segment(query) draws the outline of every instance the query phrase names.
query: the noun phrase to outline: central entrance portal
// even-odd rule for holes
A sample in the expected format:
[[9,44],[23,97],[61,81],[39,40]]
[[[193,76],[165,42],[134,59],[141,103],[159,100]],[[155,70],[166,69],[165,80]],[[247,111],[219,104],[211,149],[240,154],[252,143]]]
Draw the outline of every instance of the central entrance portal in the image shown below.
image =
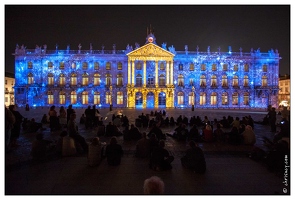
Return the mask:
[[154,93],[150,92],[147,94],[147,108],[154,108]]
[[158,99],[159,105],[159,107],[164,108],[162,107],[166,107],[166,94],[164,92],[160,92],[162,93],[159,93]]

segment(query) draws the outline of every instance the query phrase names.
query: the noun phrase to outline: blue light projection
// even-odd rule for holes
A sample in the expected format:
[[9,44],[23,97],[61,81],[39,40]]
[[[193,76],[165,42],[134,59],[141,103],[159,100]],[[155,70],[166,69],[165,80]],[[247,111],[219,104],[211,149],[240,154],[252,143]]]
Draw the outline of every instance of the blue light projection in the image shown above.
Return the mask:
[[[15,58],[15,101],[20,106],[25,106],[27,103],[35,107],[56,105],[57,106],[67,106],[71,104],[75,107],[87,107],[95,102],[95,94],[99,93],[99,97],[96,101],[97,106],[102,108],[107,107],[111,104],[115,107],[127,107],[128,95],[127,96],[128,59],[126,53],[134,50],[80,50],[47,50],[47,46],[42,49],[26,49],[17,47],[14,54]],[[211,52],[209,46],[205,52],[199,51],[199,46],[196,51],[188,51],[188,46],[185,44],[185,51],[176,51],[173,45],[167,49],[175,55],[173,63],[174,107],[191,107],[192,103],[196,108],[266,108],[268,105],[277,106],[278,81],[279,63],[280,58],[278,51],[271,50],[266,53],[251,49],[250,53],[242,52],[233,52],[230,45],[228,52],[220,52],[220,47],[217,52]],[[158,98],[159,106],[164,108],[167,94],[163,92],[158,96],[155,97],[153,93],[149,92],[146,98],[146,108],[154,108],[155,104],[155,98]],[[154,61],[147,61],[146,74],[146,83],[151,83],[151,87],[155,87],[155,68],[156,66]],[[160,61],[158,65],[158,76],[166,77],[166,66],[160,70],[161,62],[166,62]],[[135,66],[135,70],[134,81],[139,74],[144,79],[143,69]],[[142,108],[142,96],[137,96],[135,104],[137,108]],[[71,85],[71,74],[77,74],[77,85]],[[88,83],[82,86],[82,74],[88,73]],[[94,73],[100,74],[100,85],[94,84]],[[206,86],[202,87],[200,84],[202,74],[206,79]],[[59,85],[61,73],[65,75],[65,80],[63,84]],[[111,87],[107,85],[106,76],[111,75]],[[122,74],[122,85],[117,85],[118,79],[118,74]],[[183,75],[183,85],[178,86],[179,75]],[[72,103],[71,92],[76,92],[75,104]],[[233,94],[238,94],[238,103],[234,105]],[[49,84],[49,74],[53,73],[53,84]],[[205,104],[203,105],[200,97],[203,92],[205,95]],[[216,75],[216,85],[211,87],[212,79]],[[183,93],[183,102],[178,102],[178,96]],[[111,65],[111,69],[107,71],[106,66],[109,61]],[[234,77],[238,77],[238,84],[234,86]],[[122,69],[117,70],[118,62],[122,63]],[[123,101],[118,100],[121,91],[123,94]],[[99,63],[99,69],[94,69],[94,63]],[[52,93],[54,99],[50,100],[48,93]],[[109,92],[111,100],[107,102],[107,94]],[[64,101],[60,95],[65,92],[65,98]],[[83,92],[87,92],[86,99],[82,94]],[[60,63],[64,63],[64,68],[60,67]],[[75,68],[71,67],[73,63],[77,64]],[[87,63],[87,67],[83,67],[83,63]],[[205,69],[201,69],[201,65],[205,65]],[[222,85],[225,80],[227,84],[224,86]],[[261,83],[266,80],[265,86]],[[222,68],[225,63],[227,68]],[[211,66],[216,65],[216,70]],[[248,77],[247,82],[243,77]],[[48,66],[51,61],[52,67]],[[188,96],[193,93],[193,97]],[[137,45],[136,49],[141,48]],[[248,85],[243,84],[246,81]],[[266,66],[265,70],[262,66]]]

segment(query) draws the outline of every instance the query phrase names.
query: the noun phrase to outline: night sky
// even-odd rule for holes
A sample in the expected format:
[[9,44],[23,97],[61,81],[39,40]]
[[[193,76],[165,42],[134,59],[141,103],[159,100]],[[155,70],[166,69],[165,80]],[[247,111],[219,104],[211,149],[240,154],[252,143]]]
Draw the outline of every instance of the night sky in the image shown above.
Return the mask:
[[146,5],[142,6],[128,5],[75,5],[35,5],[5,5],[5,70],[14,73],[14,58],[13,54],[16,44],[25,46],[29,49],[34,49],[36,45],[42,46],[46,44],[48,50],[54,50],[56,44],[63,50],[69,44],[72,50],[77,50],[80,42],[83,50],[88,50],[91,42],[94,50],[100,50],[103,44],[106,50],[111,50],[114,43],[118,50],[125,50],[128,43],[133,46],[137,41],[142,47],[145,43],[147,28],[151,24],[154,29],[157,44],[161,46],[162,42],[167,42],[167,47],[173,45],[176,50],[184,51],[184,46],[188,45],[189,51],[196,51],[197,44],[200,51],[206,51],[208,45],[215,52],[220,45],[222,51],[228,51],[228,46],[232,47],[232,52],[238,52],[241,46],[244,52],[250,52],[251,47],[256,51],[259,47],[261,52],[267,52],[271,49],[278,49],[281,57],[280,66],[280,74],[290,74],[290,5],[277,5],[273,6],[265,5],[194,5],[161,5]]

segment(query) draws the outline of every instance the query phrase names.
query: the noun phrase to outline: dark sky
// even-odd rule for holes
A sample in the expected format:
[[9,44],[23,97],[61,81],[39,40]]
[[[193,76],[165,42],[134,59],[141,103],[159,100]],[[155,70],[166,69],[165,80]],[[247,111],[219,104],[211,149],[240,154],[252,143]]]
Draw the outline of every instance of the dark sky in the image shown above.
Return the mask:
[[176,50],[184,50],[184,46],[188,45],[190,51],[195,51],[198,44],[200,51],[206,51],[208,45],[215,52],[220,45],[222,51],[227,51],[230,45],[233,52],[238,52],[241,46],[244,52],[249,52],[251,48],[255,50],[260,48],[261,52],[267,52],[271,49],[278,49],[281,57],[280,66],[280,74],[290,74],[290,5],[206,5],[169,5],[153,5],[136,6],[132,5],[75,5],[35,5],[5,5],[5,71],[14,72],[14,59],[13,54],[16,44],[24,45],[29,49],[34,49],[36,45],[47,45],[48,50],[55,50],[55,44],[59,44],[59,49],[65,49],[69,43],[72,50],[77,50],[80,42],[83,50],[88,49],[91,42],[94,50],[100,50],[103,44],[106,50],[111,50],[114,43],[122,51],[129,44],[134,47],[136,41],[142,46],[145,42],[147,27],[151,24],[154,29],[157,43],[160,47],[163,42],[167,42],[167,47],[173,45]]

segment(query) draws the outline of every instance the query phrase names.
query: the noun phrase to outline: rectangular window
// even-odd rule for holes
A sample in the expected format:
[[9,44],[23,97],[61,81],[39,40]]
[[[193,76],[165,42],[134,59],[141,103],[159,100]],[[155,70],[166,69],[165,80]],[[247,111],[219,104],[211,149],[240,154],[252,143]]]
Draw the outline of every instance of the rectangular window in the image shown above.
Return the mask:
[[94,104],[98,105],[99,103],[100,105],[100,95],[94,95]]
[[66,95],[63,94],[59,95],[59,104],[65,104],[65,96]]
[[51,94],[49,94],[48,97],[48,104],[54,104],[54,96]]
[[8,97],[5,97],[5,102],[8,102]]
[[71,94],[71,104],[76,104],[77,102],[77,95],[75,94]]
[[82,104],[85,104],[83,105],[88,104],[88,94],[82,94]]
[[190,95],[189,98],[189,103],[190,107],[192,105],[194,105],[194,96]]
[[223,71],[227,71],[228,69],[228,64],[223,64]]
[[123,95],[117,95],[117,103],[118,105],[122,105],[123,103]]
[[106,94],[106,104],[110,104],[111,102],[111,95],[110,94]]
[[62,69],[64,69],[65,65],[64,67],[64,62],[60,62],[59,64],[59,68]]
[[178,102],[177,100],[178,104],[179,105],[183,105],[184,103],[184,96],[180,95],[179,97],[178,95]]
[[28,62],[28,69],[32,69],[33,67],[33,63],[32,62]]
[[234,71],[238,71],[238,65],[234,65]]
[[200,105],[205,105],[206,103],[206,96],[204,95],[200,95]]
[[201,66],[201,71],[205,71],[206,70],[206,66],[207,65],[203,64]]
[[7,80],[5,80],[5,84],[7,85]]

